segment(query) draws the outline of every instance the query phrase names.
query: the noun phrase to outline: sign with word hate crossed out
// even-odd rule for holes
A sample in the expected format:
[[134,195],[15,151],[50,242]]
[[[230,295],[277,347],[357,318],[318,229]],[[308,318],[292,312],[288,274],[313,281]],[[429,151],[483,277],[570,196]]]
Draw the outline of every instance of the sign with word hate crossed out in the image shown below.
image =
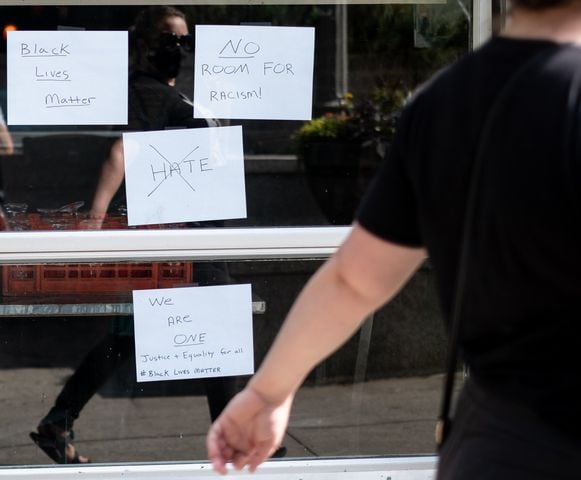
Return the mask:
[[128,33],[120,31],[13,31],[8,33],[7,42],[7,118],[10,125],[68,125],[127,124],[128,96]]
[[229,219],[246,217],[246,202],[242,126],[222,127],[123,133],[128,219],[128,225],[141,225]]
[[194,83],[194,118],[258,119],[281,120],[309,120],[312,116],[313,71],[314,57],[314,27],[227,26],[196,25],[196,38]]
[[141,382],[230,376],[252,374],[254,370],[251,285],[247,284],[217,286],[143,290],[133,291],[136,363],[137,381]]

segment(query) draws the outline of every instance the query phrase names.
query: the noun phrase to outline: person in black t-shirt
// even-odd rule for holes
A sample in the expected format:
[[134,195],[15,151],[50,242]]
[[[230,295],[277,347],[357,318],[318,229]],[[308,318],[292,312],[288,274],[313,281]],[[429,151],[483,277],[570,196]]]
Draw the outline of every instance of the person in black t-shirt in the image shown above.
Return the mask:
[[[443,447],[438,466],[438,480],[514,480],[579,479],[578,457],[581,450],[581,253],[581,0],[515,0],[506,32],[436,76],[419,90],[404,110],[390,153],[362,204],[351,233],[333,257],[315,274],[292,308],[264,363],[241,394],[237,395],[209,430],[207,444],[209,457],[218,473],[227,473],[226,462],[233,461],[234,467],[255,469],[281,441],[296,391],[310,370],[351,336],[366,316],[392,298],[429,254],[437,276],[440,298],[445,314],[449,317],[455,289],[465,211],[473,163],[480,148],[484,161],[479,175],[473,223],[467,239],[470,246],[461,320],[460,347],[471,374],[463,388],[450,435]],[[479,148],[483,127],[494,104],[495,112],[489,134]],[[502,91],[503,102],[494,103]]]
[[[180,71],[182,59],[182,49],[191,50],[194,44],[182,12],[172,7],[152,7],[142,11],[130,33],[130,63],[128,123],[124,131],[146,131],[163,130],[167,128],[198,128],[218,126],[217,119],[193,119],[193,103],[174,86]],[[122,140],[118,139],[112,147],[109,157],[105,160],[89,214],[88,228],[98,228],[106,215],[114,198],[124,197],[123,181],[124,177],[124,164]]]

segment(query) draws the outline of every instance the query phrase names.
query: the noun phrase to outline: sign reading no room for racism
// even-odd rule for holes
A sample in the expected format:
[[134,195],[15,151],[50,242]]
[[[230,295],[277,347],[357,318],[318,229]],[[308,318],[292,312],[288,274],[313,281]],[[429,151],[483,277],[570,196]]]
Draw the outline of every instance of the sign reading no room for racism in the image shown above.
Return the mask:
[[7,111],[8,123],[12,125],[64,125],[127,124],[128,58],[128,32],[84,31],[15,31],[7,34]]
[[277,120],[309,120],[312,116],[312,102],[314,47],[314,29],[310,27],[223,26],[197,26],[196,31],[194,106],[194,118],[260,119]]

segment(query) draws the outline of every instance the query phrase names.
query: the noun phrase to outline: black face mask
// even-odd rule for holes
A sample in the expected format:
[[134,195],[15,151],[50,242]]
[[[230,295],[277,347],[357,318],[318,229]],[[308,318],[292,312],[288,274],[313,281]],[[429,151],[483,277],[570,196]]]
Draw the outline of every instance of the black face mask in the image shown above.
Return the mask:
[[182,56],[179,47],[171,49],[165,48],[160,48],[154,52],[150,57],[150,61],[160,75],[166,79],[172,79],[177,77],[179,73],[181,65],[181,60]]
[[152,64],[160,75],[166,79],[172,79],[178,76],[181,67],[182,53],[181,48],[191,52],[192,44],[192,35],[177,36],[175,33],[163,33],[159,39],[159,45],[155,51],[149,57]]

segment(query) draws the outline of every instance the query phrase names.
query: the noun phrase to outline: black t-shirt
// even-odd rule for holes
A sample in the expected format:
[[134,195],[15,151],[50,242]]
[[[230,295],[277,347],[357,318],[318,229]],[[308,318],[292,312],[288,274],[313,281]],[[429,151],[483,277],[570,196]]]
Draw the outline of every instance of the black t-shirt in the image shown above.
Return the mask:
[[533,408],[550,421],[581,436],[581,211],[581,48],[544,41],[497,38],[445,70],[417,93],[402,115],[392,150],[359,210],[358,222],[376,235],[399,244],[426,247],[435,270],[443,311],[448,317],[454,288],[470,171],[484,120],[500,90],[525,62],[544,51],[546,55],[517,80],[496,121],[485,150],[473,230],[469,234],[470,255],[461,329],[461,348],[474,377],[493,390]]
[[[121,127],[123,131],[156,131],[177,128],[201,128],[219,126],[219,121],[212,119],[199,119],[193,117],[193,103],[176,88],[159,79],[151,74],[143,72],[135,72],[130,75],[128,94],[128,124]],[[126,190],[125,179],[110,203],[114,206],[126,204]]]
[[128,125],[123,129],[128,130],[146,131],[163,130],[167,128],[196,128],[214,126],[216,122],[193,118],[193,106],[190,100],[175,88],[149,74],[137,72],[131,75],[129,86],[129,98]]

